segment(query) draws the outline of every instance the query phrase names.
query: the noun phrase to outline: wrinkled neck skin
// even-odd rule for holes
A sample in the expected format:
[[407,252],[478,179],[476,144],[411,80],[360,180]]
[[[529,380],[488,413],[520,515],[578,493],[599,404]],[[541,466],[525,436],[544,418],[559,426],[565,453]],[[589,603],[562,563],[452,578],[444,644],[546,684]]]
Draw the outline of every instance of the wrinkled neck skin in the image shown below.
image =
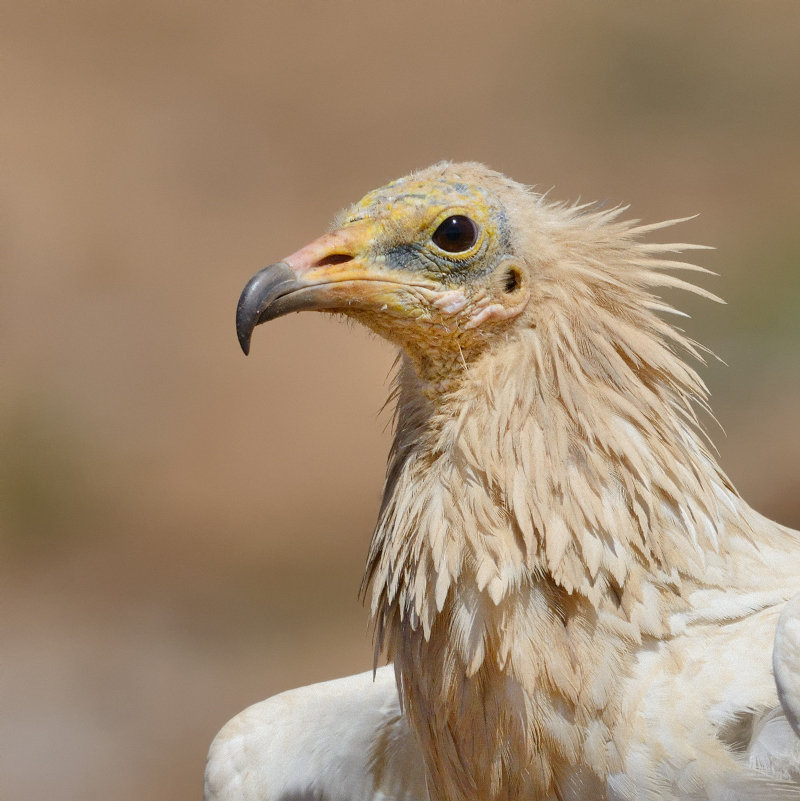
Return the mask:
[[403,703],[426,755],[431,798],[437,801],[556,799],[605,796],[605,777],[624,762],[626,736],[618,704],[636,649],[649,639],[670,637],[669,615],[685,608],[691,590],[732,582],[725,557],[732,540],[748,550],[748,511],[696,433],[690,399],[695,397],[694,372],[665,377],[662,366],[624,360],[617,345],[569,350],[556,316],[542,315],[537,324],[497,341],[471,361],[458,362],[446,381],[432,381],[417,359],[404,358],[398,378],[396,430],[381,513],[373,540],[365,582],[371,582],[378,643],[395,662]]

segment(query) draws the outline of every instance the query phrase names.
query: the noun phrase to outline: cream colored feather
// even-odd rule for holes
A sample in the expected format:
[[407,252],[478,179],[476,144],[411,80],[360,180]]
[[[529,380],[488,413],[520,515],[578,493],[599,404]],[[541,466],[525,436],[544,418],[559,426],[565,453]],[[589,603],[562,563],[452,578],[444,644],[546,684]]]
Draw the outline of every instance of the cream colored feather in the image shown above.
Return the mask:
[[[800,798],[800,747],[793,729],[800,714],[800,609],[785,613],[776,661],[781,701],[772,675],[773,641],[782,605],[800,590],[800,536],[749,509],[717,464],[698,427],[695,407],[707,408],[707,388],[680,354],[700,358],[701,349],[659,315],[675,311],[654,293],[662,286],[715,297],[673,275],[671,271],[703,269],[670,257],[694,246],[645,243],[641,237],[679,221],[644,226],[619,220],[623,211],[555,204],[479,164],[442,164],[372,193],[340,220],[344,233],[367,220],[380,220],[381,234],[372,233],[370,260],[384,270],[399,241],[423,242],[427,210],[495,215],[503,251],[470,279],[445,277],[435,290],[440,298],[417,315],[344,310],[403,347],[397,382],[396,433],[381,512],[370,550],[365,586],[370,585],[378,645],[395,663],[400,698],[423,762],[430,801],[609,799],[691,801]],[[510,317],[493,277],[512,258],[528,301]],[[460,305],[447,319],[434,309]],[[362,254],[354,245],[345,254],[358,260]]]

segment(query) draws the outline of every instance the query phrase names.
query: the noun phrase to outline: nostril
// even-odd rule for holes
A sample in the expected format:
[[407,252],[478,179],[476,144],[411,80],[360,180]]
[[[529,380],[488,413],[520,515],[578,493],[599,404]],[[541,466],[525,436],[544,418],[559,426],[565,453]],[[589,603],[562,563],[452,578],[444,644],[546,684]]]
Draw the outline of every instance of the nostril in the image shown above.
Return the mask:
[[353,260],[353,256],[346,254],[330,254],[317,262],[314,266],[319,267],[342,264]]

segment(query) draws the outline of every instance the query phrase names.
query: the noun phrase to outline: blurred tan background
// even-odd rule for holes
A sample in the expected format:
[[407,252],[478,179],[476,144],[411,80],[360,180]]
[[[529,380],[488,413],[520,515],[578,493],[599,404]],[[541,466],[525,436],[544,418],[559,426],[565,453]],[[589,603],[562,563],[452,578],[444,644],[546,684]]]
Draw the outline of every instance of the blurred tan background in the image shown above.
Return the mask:
[[673,236],[718,247],[697,257],[722,275],[702,282],[729,302],[727,307],[681,297],[689,331],[727,361],[704,370],[725,436],[710,424],[725,467],[753,506],[788,525],[800,525],[800,3],[755,2],[250,2],[1,0],[0,5],[0,776],[0,797],[34,801],[199,799],[206,748],[221,724],[244,707],[280,690],[369,668],[372,649],[357,589],[378,503],[389,440],[388,414],[379,415],[393,354],[387,345],[323,316],[293,316],[257,330],[250,359],[240,353],[232,325],[238,293],[252,273],[321,234],[336,211],[388,180],[440,159],[476,159],[562,197],[631,202],[631,215],[650,221],[701,213]]

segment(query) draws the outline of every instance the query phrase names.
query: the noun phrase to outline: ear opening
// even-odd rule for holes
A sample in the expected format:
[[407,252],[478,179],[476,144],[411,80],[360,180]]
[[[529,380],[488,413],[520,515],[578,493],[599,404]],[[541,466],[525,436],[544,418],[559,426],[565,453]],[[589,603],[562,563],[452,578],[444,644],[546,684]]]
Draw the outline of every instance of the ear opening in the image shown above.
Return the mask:
[[506,268],[502,277],[502,282],[503,290],[508,294],[514,294],[519,291],[522,285],[522,276],[518,267],[513,265]]

